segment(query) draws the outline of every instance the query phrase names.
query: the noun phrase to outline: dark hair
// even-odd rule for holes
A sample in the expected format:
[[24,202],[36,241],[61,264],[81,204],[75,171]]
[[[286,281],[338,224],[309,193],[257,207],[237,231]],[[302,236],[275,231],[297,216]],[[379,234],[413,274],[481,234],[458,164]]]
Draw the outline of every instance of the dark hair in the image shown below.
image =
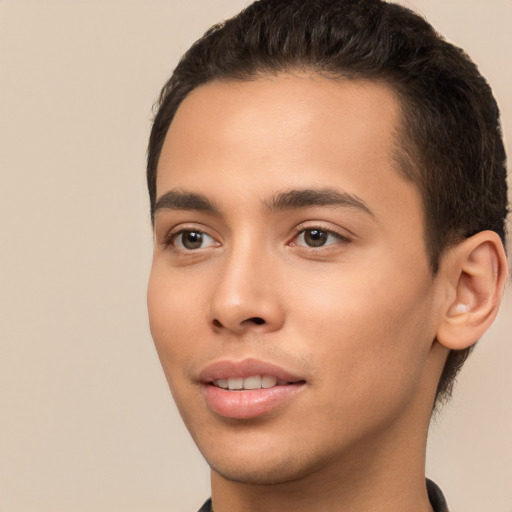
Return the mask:
[[[498,108],[489,86],[474,64],[462,50],[448,43],[422,18],[406,8],[379,0],[258,0],[232,19],[213,27],[186,52],[161,92],[148,147],[147,175],[152,221],[156,196],[156,178],[158,161],[166,134],[177,109],[186,96],[199,85],[216,80],[242,81],[287,71],[307,70],[333,78],[375,80],[389,85],[400,100],[402,116],[396,157],[402,174],[416,184],[421,193],[426,215],[425,238],[433,274],[437,272],[441,253],[452,244],[483,230],[494,230],[505,243],[505,222],[507,211],[506,157],[501,135]],[[438,388],[438,398],[449,398],[454,378],[471,351],[450,351]]]

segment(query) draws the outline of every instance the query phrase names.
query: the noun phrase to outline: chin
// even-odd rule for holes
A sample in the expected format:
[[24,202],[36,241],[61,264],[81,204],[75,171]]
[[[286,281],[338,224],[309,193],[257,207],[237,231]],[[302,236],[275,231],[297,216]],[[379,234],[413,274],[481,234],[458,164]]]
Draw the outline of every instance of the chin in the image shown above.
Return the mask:
[[328,454],[323,457],[319,454],[315,454],[308,451],[299,451],[296,446],[278,449],[274,447],[260,448],[243,450],[238,449],[224,450],[214,453],[202,453],[211,469],[224,479],[233,482],[255,485],[272,485],[289,483],[303,478],[315,472],[327,462]]
[[249,464],[243,466],[239,462],[230,465],[228,461],[223,461],[218,464],[210,464],[211,469],[227,481],[253,485],[272,485],[290,482],[301,478],[307,474],[308,472],[298,467],[296,462],[285,459],[278,461],[253,461]]

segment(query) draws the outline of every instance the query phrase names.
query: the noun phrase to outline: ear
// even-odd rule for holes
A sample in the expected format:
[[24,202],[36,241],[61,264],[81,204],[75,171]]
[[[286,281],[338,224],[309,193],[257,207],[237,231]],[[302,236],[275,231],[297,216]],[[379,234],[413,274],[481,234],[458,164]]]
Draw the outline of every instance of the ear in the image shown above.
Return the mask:
[[461,350],[469,347],[478,341],[490,326],[496,317],[508,276],[508,267],[505,251],[500,238],[494,231],[483,231],[465,240],[449,250],[442,258],[440,272],[445,288],[444,300],[441,311],[441,320],[438,327],[437,341],[448,349]]

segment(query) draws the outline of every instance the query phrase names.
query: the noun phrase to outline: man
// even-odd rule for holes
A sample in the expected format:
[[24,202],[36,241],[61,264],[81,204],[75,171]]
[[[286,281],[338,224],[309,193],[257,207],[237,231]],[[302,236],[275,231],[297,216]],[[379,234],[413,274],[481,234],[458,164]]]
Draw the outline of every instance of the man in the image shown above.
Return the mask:
[[498,109],[488,86],[465,54],[441,39],[425,21],[404,8],[376,0],[260,0],[225,24],[214,27],[186,53],[162,92],[148,150],[148,182],[155,236],[154,260],[147,294],[151,331],[174,398],[191,435],[211,467],[212,499],[201,509],[219,512],[256,511],[447,511],[440,489],[425,479],[425,447],[430,416],[435,404],[447,398],[454,378],[472,348],[496,316],[508,272],[503,239],[507,205],[505,155],[499,127]]

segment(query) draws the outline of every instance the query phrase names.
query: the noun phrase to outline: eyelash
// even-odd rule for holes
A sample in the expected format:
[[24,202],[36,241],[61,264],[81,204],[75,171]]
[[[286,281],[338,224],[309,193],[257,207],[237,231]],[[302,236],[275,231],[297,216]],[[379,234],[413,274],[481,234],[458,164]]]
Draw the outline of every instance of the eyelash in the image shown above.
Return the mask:
[[181,237],[186,233],[199,235],[203,240],[205,236],[214,242],[208,247],[219,245],[217,241],[211,236],[203,230],[190,227],[191,228],[186,227],[181,229],[177,231],[172,230],[171,232],[167,234],[164,240],[164,245],[167,247],[172,248],[179,251],[192,252],[196,250],[206,249],[202,247],[194,248],[188,248],[183,246],[183,242],[181,242],[182,247],[178,247],[176,243],[179,239]]
[[331,229],[326,228],[317,225],[309,226],[300,225],[295,229],[296,233],[292,241],[289,245],[293,246],[306,247],[313,250],[318,249],[332,245],[336,242],[324,244],[317,246],[317,247],[305,244],[303,245],[299,245],[295,242],[300,236],[304,236],[307,231],[312,232],[316,231],[324,234],[335,239],[337,241],[343,243],[348,243],[352,241],[351,238],[338,232]]
[[[300,225],[295,228],[295,233],[292,240],[288,244],[289,246],[309,249],[312,250],[318,250],[336,244],[336,242],[347,243],[352,242],[351,238],[336,231],[317,225],[308,226]],[[206,249],[220,245],[214,238],[203,230],[192,227],[183,227],[177,231],[171,230],[166,236],[163,242],[165,246],[177,251],[188,252],[194,252],[202,249]],[[183,240],[181,243],[181,247],[176,245],[178,240],[186,233],[199,235],[203,240],[205,236],[213,241],[206,247],[188,248],[183,246]],[[316,231],[325,236],[325,243],[316,246],[310,245],[304,240],[304,243],[298,244],[297,241],[301,236],[304,237],[307,232],[311,233]],[[329,243],[329,238],[334,239],[334,242]]]

